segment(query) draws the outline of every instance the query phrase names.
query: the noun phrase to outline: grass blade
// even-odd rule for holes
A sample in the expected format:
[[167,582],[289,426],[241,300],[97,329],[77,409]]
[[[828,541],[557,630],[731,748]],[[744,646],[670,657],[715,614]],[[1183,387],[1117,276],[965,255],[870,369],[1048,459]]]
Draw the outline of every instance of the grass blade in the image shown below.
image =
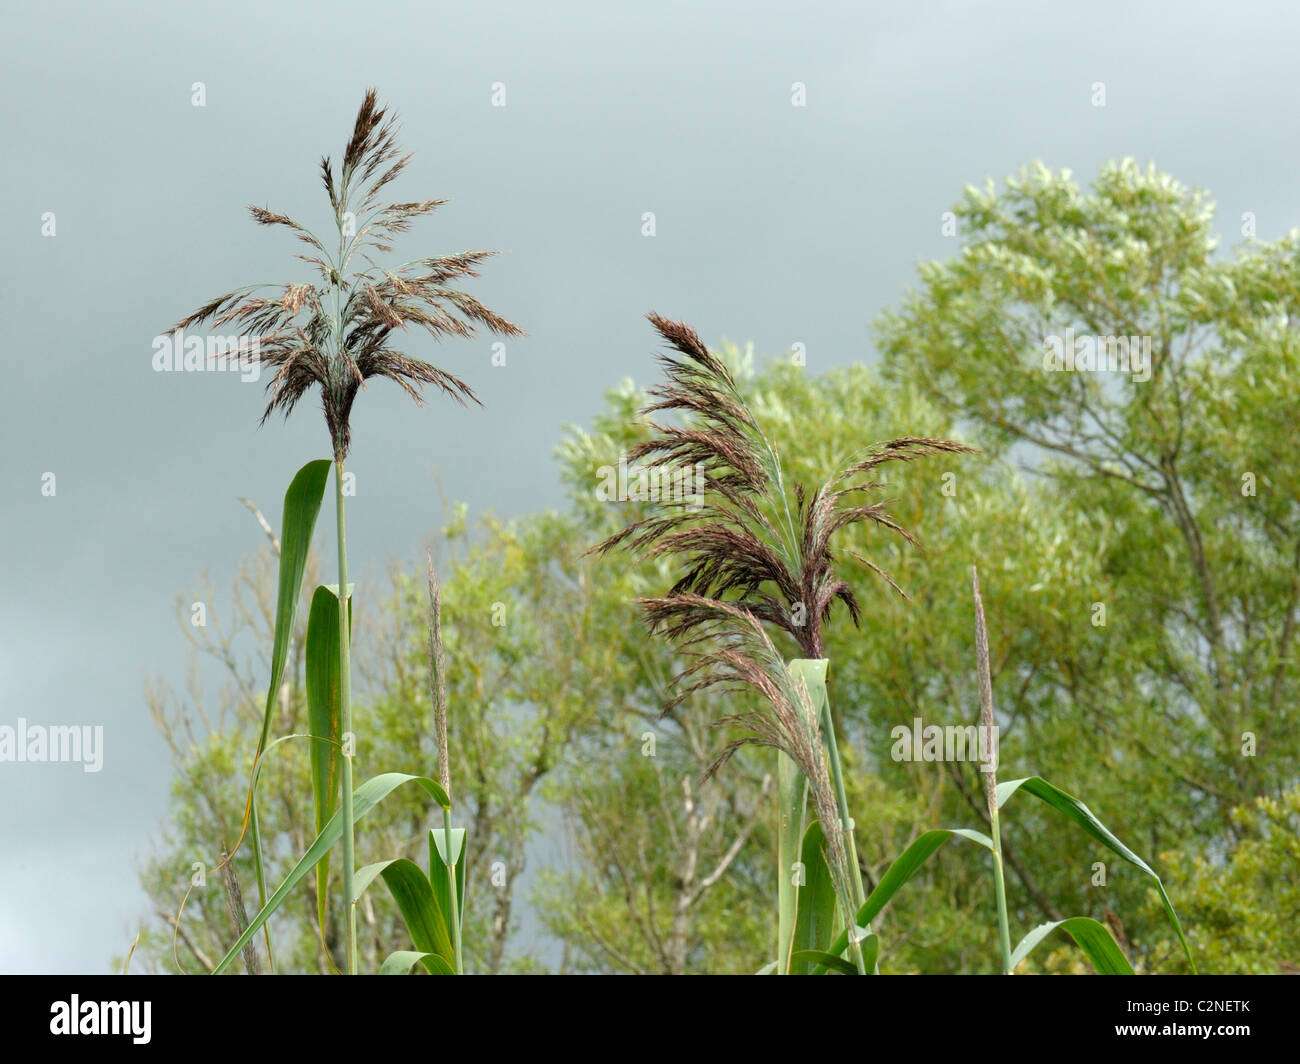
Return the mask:
[[399,950],[389,955],[382,964],[378,972],[381,975],[408,975],[417,963],[422,963],[432,974],[445,975],[453,974],[443,958],[433,953],[422,953],[415,951]]
[[778,751],[778,934],[778,974],[789,974],[791,970],[790,956],[794,948],[798,892],[793,882],[795,861],[800,859],[806,795],[806,778],[792,759],[784,752]]
[[439,904],[429,880],[418,866],[406,859],[396,859],[366,866],[356,872],[354,883],[358,900],[375,878],[382,877],[397,904],[415,947],[422,953],[437,954],[450,966],[454,956],[446,917]]
[[[805,883],[797,890],[797,912],[793,940],[795,954],[812,950],[823,950],[832,940],[836,923],[837,898],[833,881],[823,853],[824,837],[820,822],[812,821],[804,835],[801,858]],[[791,960],[790,974],[810,974],[813,966],[808,963]]]
[[1011,955],[1011,971],[1049,934],[1058,929],[1067,932],[1089,959],[1098,974],[1107,975],[1133,975],[1134,971],[1115,941],[1109,929],[1097,921],[1086,917],[1076,917],[1040,925],[1027,934]]
[[[867,927],[899,889],[907,882],[930,856],[952,837],[961,837],[992,851],[994,847],[993,840],[979,832],[968,829],[938,829],[926,832],[916,839],[889,868],[858,913],[856,923],[862,927]],[[842,931],[830,948],[832,954],[842,953],[848,946],[848,934]]]
[[[317,587],[310,608],[305,650],[307,702],[310,734],[317,740],[311,744],[310,758],[315,814],[315,829],[318,834],[338,807],[342,772],[340,747],[341,739],[339,620],[337,585]],[[324,937],[328,900],[327,891],[330,857],[328,852],[316,868],[319,926]],[[351,601],[349,597],[349,626],[351,622]]]
[[825,970],[831,970],[837,974],[854,975],[859,974],[854,964],[837,955],[823,951],[814,949],[797,951],[793,954],[792,962],[807,966],[815,966]]
[[[222,974],[247,942],[280,906],[292,890],[341,837],[343,830],[342,816],[336,812],[280,886],[262,908],[229,952],[214,969],[212,974]],[[450,805],[448,797],[437,782],[429,778],[401,773],[386,773],[371,778],[356,789],[354,797],[354,819],[358,820],[402,784],[413,782],[423,789],[444,809]]]
[[303,575],[331,464],[328,460],[315,460],[304,465],[294,477],[286,493],[283,511],[277,605],[271,669],[262,731],[258,747],[259,754],[265,746],[286,663],[289,643],[295,622]]
[[[276,703],[279,696],[290,640],[294,627],[303,574],[331,463],[327,460],[315,460],[304,465],[295,476],[286,492],[282,517],[279,575],[271,673],[268,685],[263,722],[254,760],[260,758],[266,746]],[[253,852],[259,904],[264,905],[267,898],[255,787],[250,789],[248,815]],[[268,934],[266,943],[271,967],[274,972],[274,956]]]
[[[442,829],[430,829],[430,848],[429,881],[436,896],[441,910],[446,917],[449,936],[452,931],[450,919],[450,898],[448,894],[448,886],[446,847],[446,832]],[[456,893],[458,914],[463,921],[465,897],[465,828],[453,828],[451,832],[452,858],[456,872]]]
[[1193,974],[1197,970],[1180,922],[1160,878],[1150,866],[1109,831],[1083,802],[1040,777],[1034,776],[1002,783],[997,787],[997,801],[1000,809],[1019,790],[1024,790],[1061,812],[1091,836],[1151,878],[1159,894],[1164,912],[1177,935]]

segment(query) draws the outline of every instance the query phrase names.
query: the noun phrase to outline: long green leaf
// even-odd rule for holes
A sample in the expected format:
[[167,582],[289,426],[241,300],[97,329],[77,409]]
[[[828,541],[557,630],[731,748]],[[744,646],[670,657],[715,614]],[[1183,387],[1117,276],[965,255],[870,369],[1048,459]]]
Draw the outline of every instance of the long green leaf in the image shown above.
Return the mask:
[[1108,975],[1133,975],[1133,969],[1116,943],[1109,929],[1094,919],[1083,917],[1076,917],[1040,925],[1027,934],[1013,952],[1011,958],[1012,972],[1038,943],[1053,931],[1059,929],[1068,933],[1087,956],[1099,974]]
[[447,921],[430,884],[422,869],[409,860],[397,859],[366,866],[358,870],[354,878],[355,893],[358,900],[376,876],[382,876],[398,906],[416,949],[423,953],[432,953],[442,957],[449,964],[454,963],[453,950],[447,927]]
[[[441,910],[447,920],[447,931],[451,935],[450,902],[448,891],[446,844],[446,834],[443,828],[430,828],[429,881],[437,898]],[[455,864],[458,914],[463,922],[466,892],[465,887],[466,862],[464,858],[465,838],[465,828],[453,828],[450,833],[453,851],[452,860]]]
[[824,969],[830,969],[839,974],[854,975],[859,974],[854,964],[834,954],[819,950],[798,950],[792,955],[792,962],[808,967],[819,966]]
[[[794,953],[815,950],[824,950],[834,936],[837,900],[834,885],[824,854],[825,838],[820,822],[813,820],[804,834],[801,857],[804,881],[797,894],[797,911],[793,941]],[[811,964],[791,960],[790,974],[809,974],[812,970]]]
[[[335,813],[277,890],[262,908],[235,944],[214,970],[212,974],[221,974],[233,961],[243,947],[282,903],[292,890],[341,837],[343,828],[341,814]],[[354,791],[354,822],[359,820],[371,809],[401,785],[412,782],[423,788],[443,809],[450,806],[449,798],[436,781],[426,777],[397,773],[385,773],[371,778]]]
[[778,961],[780,974],[789,974],[797,916],[797,889],[793,882],[795,861],[800,859],[807,787],[806,777],[787,754],[777,751],[778,803]]
[[[961,837],[993,851],[993,842],[989,837],[969,829],[938,829],[923,833],[891,865],[858,913],[856,923],[865,928],[932,854],[951,838]],[[838,955],[848,947],[847,932],[841,932],[828,952]]]
[[382,964],[377,974],[384,975],[408,975],[417,963],[421,963],[434,974],[450,976],[453,972],[439,955],[432,953],[421,953],[417,951],[398,950],[388,956]]
[[1151,878],[1154,882],[1167,918],[1174,929],[1193,973],[1197,970],[1180,922],[1160,878],[1150,866],[1109,831],[1083,802],[1038,776],[1003,782],[997,789],[997,801],[1000,810],[1019,789],[1033,795],[1064,814],[1091,836]]
[[304,465],[294,477],[285,495],[281,539],[278,591],[271,671],[262,731],[258,747],[259,754],[266,742],[287,659],[288,648],[296,617],[303,575],[310,548],[312,537],[332,463],[328,460],[315,460]]
[[[285,495],[280,542],[279,577],[271,672],[267,692],[263,723],[255,755],[255,761],[260,757],[266,746],[287,658],[289,642],[294,628],[303,574],[331,463],[327,460],[315,460],[304,465],[293,478]],[[249,821],[259,902],[264,904],[266,896],[264,865],[255,787],[249,791]],[[267,947],[273,970],[274,960],[268,936]]]
[[[317,739],[311,744],[310,758],[315,814],[315,830],[319,832],[338,808],[342,769],[340,744],[341,738],[339,615],[336,588],[321,586],[316,588],[310,608],[305,649],[307,706],[310,732]],[[316,868],[319,925],[324,935],[328,895],[327,891],[330,858],[328,852]],[[349,625],[352,602],[349,597]]]
[[[865,970],[867,975],[876,974],[876,966],[879,949],[879,939],[875,933],[867,933],[861,940]],[[858,928],[859,933],[862,928]]]

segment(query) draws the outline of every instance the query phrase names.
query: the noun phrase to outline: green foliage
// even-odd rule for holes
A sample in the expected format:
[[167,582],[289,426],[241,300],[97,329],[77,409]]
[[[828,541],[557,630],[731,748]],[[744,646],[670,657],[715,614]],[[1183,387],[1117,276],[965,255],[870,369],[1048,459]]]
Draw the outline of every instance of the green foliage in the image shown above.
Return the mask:
[[[315,829],[318,835],[338,807],[342,772],[340,751],[342,735],[340,684],[339,604],[336,590],[321,585],[313,594],[308,623],[305,648],[305,684],[310,733],[313,738],[309,754],[310,758],[315,818]],[[329,857],[328,852],[316,867],[319,924],[323,935],[326,918]]]
[[1295,873],[1300,866],[1300,789],[1291,789],[1278,798],[1261,798],[1233,809],[1231,821],[1238,840],[1225,855],[1211,852],[1184,852],[1165,855],[1171,866],[1170,883],[1188,924],[1201,972],[1220,974],[1295,974],[1300,968],[1300,889]]

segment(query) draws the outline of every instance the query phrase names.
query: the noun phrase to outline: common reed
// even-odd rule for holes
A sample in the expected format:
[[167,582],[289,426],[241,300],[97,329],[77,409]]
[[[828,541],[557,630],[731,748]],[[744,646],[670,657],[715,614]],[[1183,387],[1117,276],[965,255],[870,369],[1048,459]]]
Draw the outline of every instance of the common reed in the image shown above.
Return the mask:
[[[651,401],[642,410],[650,435],[627,453],[629,464],[651,458],[672,469],[695,468],[704,485],[703,497],[666,498],[656,513],[633,522],[592,549],[602,554],[620,548],[646,558],[672,557],[683,573],[664,596],[640,600],[649,630],[691,654],[694,663],[678,676],[678,700],[706,686],[747,687],[761,694],[769,710],[726,716],[718,725],[741,729],[713,767],[747,743],[775,747],[799,769],[788,776],[780,807],[797,809],[804,786],[813,798],[826,843],[826,856],[850,931],[856,931],[852,916],[865,902],[842,765],[825,683],[824,625],[839,601],[857,626],[863,614],[855,592],[839,572],[835,537],[854,525],[875,525],[915,543],[913,535],[889,516],[887,500],[869,501],[884,485],[871,476],[879,466],[942,454],[969,453],[974,449],[950,440],[907,436],[862,448],[842,461],[818,487],[789,482],[779,455],[753,416],[732,374],[687,324],[652,313],[647,317],[671,350],[658,356],[666,380],[648,391]],[[791,970],[786,929],[794,927],[783,895],[778,971]],[[790,637],[800,658],[784,664],[765,628]],[[843,552],[902,591],[886,571],[858,551]],[[664,424],[654,418],[665,411],[681,416],[681,424]],[[854,934],[853,947],[859,970],[865,965]],[[780,856],[781,877],[788,875],[787,852]]]
[[[351,445],[350,417],[355,399],[371,377],[389,378],[420,404],[425,384],[460,403],[479,402],[471,386],[459,377],[396,348],[397,337],[413,338],[412,325],[436,341],[449,337],[472,337],[479,325],[500,336],[520,336],[522,330],[455,285],[463,278],[478,276],[477,267],[495,251],[470,251],[415,259],[384,267],[375,258],[392,252],[394,239],[448,201],[387,202],[380,195],[405,169],[411,157],[398,149],[396,116],[379,103],[373,87],[366,92],[337,170],[328,155],[320,161],[320,176],[331,207],[336,233],[332,246],[294,218],[254,205],[247,209],[259,225],[287,228],[309,251],[297,257],[315,268],[317,281],[246,285],[218,296],[178,322],[174,329],[235,326],[241,330],[240,354],[247,360],[275,368],[266,386],[270,396],[261,422],[278,409],[287,417],[307,392],[318,387],[331,444],[336,485],[337,619],[328,635],[323,620],[318,627],[318,647],[325,638],[337,642],[338,679],[321,676],[322,724],[314,730],[313,759],[325,763],[313,778],[329,782],[341,747],[343,898],[348,972],[357,972],[354,785],[348,740],[354,735],[351,706],[350,619],[344,500],[344,463]],[[286,501],[286,531],[293,511],[309,541],[324,484],[315,463],[302,469]],[[286,619],[291,627],[302,570],[282,556],[276,647]],[[254,789],[250,790],[250,815],[260,900],[267,905]],[[270,697],[254,764],[266,749],[271,718]],[[322,829],[332,801],[317,794],[318,828]],[[275,688],[283,661],[279,654],[272,671]]]

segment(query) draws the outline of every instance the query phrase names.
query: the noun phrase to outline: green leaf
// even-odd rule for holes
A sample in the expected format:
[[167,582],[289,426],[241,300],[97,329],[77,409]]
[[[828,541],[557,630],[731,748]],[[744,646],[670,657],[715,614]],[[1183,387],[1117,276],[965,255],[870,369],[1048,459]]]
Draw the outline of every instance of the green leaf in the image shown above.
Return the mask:
[[[448,936],[452,934],[450,915],[451,910],[448,889],[445,829],[431,828],[430,835],[429,881],[437,898],[441,911],[445,915]],[[456,873],[457,905],[458,916],[463,920],[466,893],[465,888],[466,863],[464,859],[465,828],[451,828],[452,858]]]
[[[968,829],[938,829],[926,832],[916,839],[890,867],[857,914],[856,924],[866,927],[876,917],[893,896],[931,855],[952,837],[960,837],[976,843],[991,851],[994,849],[993,841],[982,833]],[[842,954],[848,946],[847,932],[841,932],[831,947],[831,954]]]
[[760,968],[755,974],[758,975],[762,975],[777,974],[778,965],[778,961],[772,961]]
[[1012,972],[1041,940],[1053,931],[1059,929],[1067,932],[1086,955],[1097,972],[1104,975],[1133,975],[1133,969],[1116,943],[1108,928],[1094,919],[1083,917],[1076,917],[1040,925],[1028,933],[1015,949],[1011,958]]
[[[312,598],[305,645],[307,707],[310,732],[315,739],[311,744],[310,760],[315,812],[315,829],[318,833],[338,808],[341,777],[341,726],[339,604],[334,586],[318,586]],[[328,902],[327,886],[330,859],[328,852],[316,868],[319,925],[323,936]],[[352,601],[350,596],[348,602],[350,624]]]
[[787,754],[777,751],[778,804],[778,958],[782,973],[790,970],[790,955],[793,950],[797,915],[797,891],[793,883],[795,861],[802,858],[801,847],[807,787],[806,777]]
[[997,802],[1000,810],[1019,789],[1037,797],[1068,817],[1090,835],[1122,858],[1142,871],[1154,881],[1166,916],[1176,932],[1193,975],[1197,970],[1180,922],[1160,878],[1150,866],[1109,831],[1088,808],[1083,802],[1040,777],[1034,776],[1002,783],[997,787]]
[[[287,897],[292,890],[341,837],[343,829],[341,813],[335,813],[281,885],[262,908],[235,944],[214,970],[212,974],[221,974],[233,961],[239,952]],[[411,781],[424,790],[443,808],[450,808],[450,800],[437,782],[429,778],[399,773],[385,773],[371,778],[354,790],[354,824],[397,788]]]
[[864,968],[868,974],[874,974],[878,957],[879,941],[877,934],[871,933],[861,939],[861,947],[863,952]]
[[859,974],[854,964],[834,954],[819,950],[800,950],[793,953],[792,961],[811,966],[818,966],[824,969],[829,969],[839,974],[854,975]]
[[[820,823],[813,820],[804,835],[801,856],[805,883],[797,889],[797,912],[793,941],[794,953],[823,949],[832,941],[834,934],[837,901],[831,874],[824,855],[825,838]],[[790,974],[809,974],[812,970],[811,964],[791,962]]]
[[259,754],[265,745],[284,673],[290,639],[294,628],[303,575],[331,464],[330,460],[315,460],[304,465],[294,477],[285,495],[282,525],[278,592],[271,671],[262,731],[258,747]]
[[376,877],[382,876],[399,908],[414,944],[419,952],[436,954],[450,964],[455,964],[446,920],[428,879],[418,866],[406,859],[396,859],[365,866],[354,875],[355,896],[359,899]]
[[[255,761],[261,756],[266,746],[286,663],[289,643],[294,627],[303,574],[331,465],[330,460],[315,460],[304,465],[294,477],[285,495],[280,542],[279,578],[271,671],[267,691],[263,723],[255,755]],[[265,876],[255,786],[250,790],[248,811],[259,903],[265,900]],[[267,945],[274,969],[269,939]]]
[[454,974],[441,957],[433,953],[421,953],[417,951],[398,950],[388,956],[382,964],[377,974],[384,975],[408,975],[417,963],[421,963],[434,974],[445,975]]

